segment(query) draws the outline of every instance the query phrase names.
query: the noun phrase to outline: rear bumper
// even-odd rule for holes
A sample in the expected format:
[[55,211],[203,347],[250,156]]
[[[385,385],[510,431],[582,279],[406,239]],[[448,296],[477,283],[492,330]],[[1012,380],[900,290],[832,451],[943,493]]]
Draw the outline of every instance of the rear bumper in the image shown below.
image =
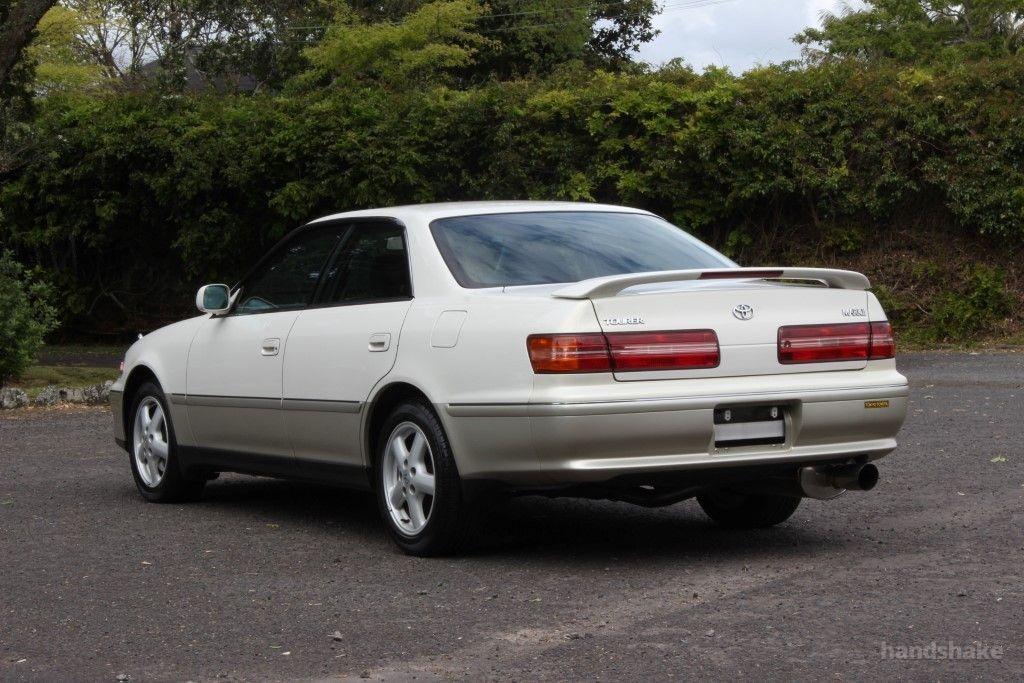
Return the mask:
[[[554,485],[605,481],[626,475],[807,462],[862,456],[870,460],[881,458],[896,447],[895,437],[906,417],[907,381],[894,371],[888,384],[677,397],[514,404],[451,404],[443,407],[460,470],[465,478],[494,479],[520,485]],[[786,438],[782,444],[718,448],[714,444],[713,413],[716,408],[760,404],[780,405],[785,408]]]

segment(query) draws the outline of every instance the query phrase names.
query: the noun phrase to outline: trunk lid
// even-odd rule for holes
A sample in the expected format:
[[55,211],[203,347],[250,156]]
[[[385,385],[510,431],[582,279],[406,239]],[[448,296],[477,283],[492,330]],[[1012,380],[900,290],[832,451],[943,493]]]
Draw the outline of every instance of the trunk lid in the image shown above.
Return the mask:
[[633,286],[613,296],[591,298],[601,329],[606,333],[711,329],[715,331],[719,341],[721,360],[717,368],[690,370],[623,372],[614,374],[617,380],[628,381],[640,380],[765,375],[860,369],[867,365],[864,360],[786,365],[778,362],[778,328],[789,325],[867,322],[867,293],[861,290],[758,280],[692,280],[688,281]]

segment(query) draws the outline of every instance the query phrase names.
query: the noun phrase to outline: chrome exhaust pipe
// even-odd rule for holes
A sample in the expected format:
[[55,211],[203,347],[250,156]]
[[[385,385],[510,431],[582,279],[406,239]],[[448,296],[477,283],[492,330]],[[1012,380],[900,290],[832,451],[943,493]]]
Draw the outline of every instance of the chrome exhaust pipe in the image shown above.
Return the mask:
[[833,470],[831,474],[831,482],[834,487],[848,490],[865,491],[870,491],[876,486],[879,480],[879,472],[876,466],[870,463],[864,465],[842,468],[838,470]]
[[739,488],[752,493],[766,493],[796,497],[806,497],[824,500],[832,499],[847,491],[868,491],[874,488],[879,480],[879,471],[874,464],[865,464],[812,466],[798,469],[794,477],[780,478],[773,478],[758,482],[752,482]]
[[836,466],[804,467],[798,471],[797,478],[803,496],[825,500],[833,498],[848,490],[857,491],[869,491],[877,485],[879,478],[879,472],[875,465],[869,463],[852,465]]

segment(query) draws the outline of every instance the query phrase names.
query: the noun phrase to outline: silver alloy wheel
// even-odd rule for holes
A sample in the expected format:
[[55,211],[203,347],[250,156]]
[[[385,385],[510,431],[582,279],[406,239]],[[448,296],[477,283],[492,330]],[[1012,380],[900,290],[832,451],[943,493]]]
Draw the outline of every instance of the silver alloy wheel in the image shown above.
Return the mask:
[[148,395],[138,406],[135,417],[133,435],[133,451],[137,471],[144,484],[151,489],[158,486],[162,479],[167,467],[169,452],[169,431],[163,408],[157,399]]
[[391,517],[399,530],[408,535],[417,535],[429,521],[435,493],[435,471],[431,448],[426,436],[419,426],[411,422],[403,422],[395,427],[388,439],[382,462],[382,484]]

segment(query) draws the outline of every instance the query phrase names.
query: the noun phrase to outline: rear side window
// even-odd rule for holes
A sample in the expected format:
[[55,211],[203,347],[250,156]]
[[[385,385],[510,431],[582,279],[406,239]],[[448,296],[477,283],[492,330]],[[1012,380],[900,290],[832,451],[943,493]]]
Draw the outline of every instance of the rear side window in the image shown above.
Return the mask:
[[323,228],[304,230],[279,248],[243,283],[240,302],[235,313],[251,313],[302,308],[312,301],[321,274],[330,256],[347,230],[345,226],[331,226]]
[[667,270],[735,267],[734,262],[660,218],[643,214],[581,211],[498,214],[454,217],[431,222],[433,236],[446,263],[461,286],[471,288],[577,282],[594,277]]
[[355,224],[344,239],[336,257],[326,271],[319,304],[333,304],[410,298],[411,288],[404,232],[401,226],[388,223]]

